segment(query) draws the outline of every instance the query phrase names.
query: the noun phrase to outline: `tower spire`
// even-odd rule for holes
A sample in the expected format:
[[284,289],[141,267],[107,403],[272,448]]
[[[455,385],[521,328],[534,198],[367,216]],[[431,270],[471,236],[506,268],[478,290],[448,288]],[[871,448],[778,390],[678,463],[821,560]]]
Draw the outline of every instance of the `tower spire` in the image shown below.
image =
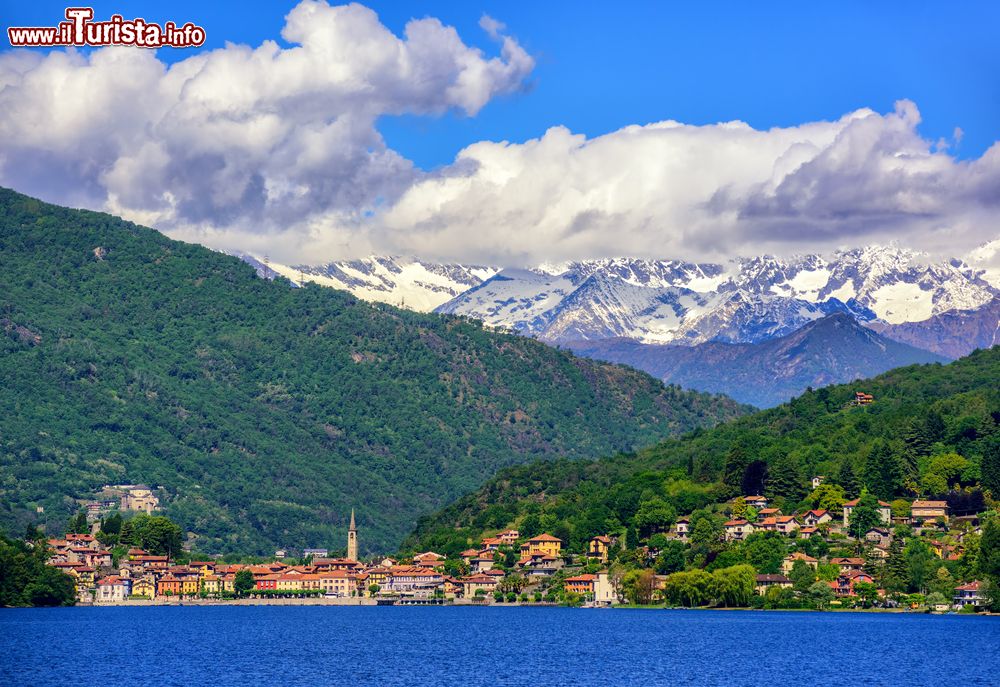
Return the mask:
[[358,544],[354,510],[352,507],[350,523],[348,531],[347,546],[347,558],[354,561],[358,561]]

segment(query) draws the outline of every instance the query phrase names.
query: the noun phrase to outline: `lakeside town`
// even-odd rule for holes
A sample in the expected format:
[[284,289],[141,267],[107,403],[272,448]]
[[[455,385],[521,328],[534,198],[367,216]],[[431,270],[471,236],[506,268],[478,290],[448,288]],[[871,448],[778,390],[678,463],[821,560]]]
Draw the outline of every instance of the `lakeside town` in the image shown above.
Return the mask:
[[[295,559],[282,549],[267,562],[229,563],[209,558],[193,560],[181,550],[173,554],[155,553],[138,546],[108,550],[103,526],[129,509],[148,519],[158,505],[149,487],[128,485],[118,489],[119,503],[105,501],[86,510],[91,531],[47,539],[47,564],[71,577],[78,605],[126,605],[194,603],[308,603],[393,605],[496,604],[551,604],[595,606],[647,605],[841,609],[868,608],[970,612],[986,610],[987,585],[964,574],[973,569],[984,527],[979,515],[954,516],[945,500],[881,501],[867,494],[831,507],[786,514],[763,496],[750,494],[730,500],[723,512],[728,518],[713,530],[708,519],[681,518],[631,551],[624,536],[609,534],[591,537],[584,550],[570,551],[563,540],[546,532],[529,535],[513,528],[491,533],[469,548],[451,556],[429,550],[399,557],[360,558],[358,530],[352,510],[344,555],[336,558],[325,548],[303,549]],[[755,547],[749,557],[756,563],[683,570],[683,563],[666,573],[663,557],[706,545],[705,537],[714,538],[717,562],[741,547]],[[924,551],[918,593],[904,593],[890,587],[892,575],[913,575],[918,561],[914,551]],[[825,478],[814,477],[813,488],[820,490]]]

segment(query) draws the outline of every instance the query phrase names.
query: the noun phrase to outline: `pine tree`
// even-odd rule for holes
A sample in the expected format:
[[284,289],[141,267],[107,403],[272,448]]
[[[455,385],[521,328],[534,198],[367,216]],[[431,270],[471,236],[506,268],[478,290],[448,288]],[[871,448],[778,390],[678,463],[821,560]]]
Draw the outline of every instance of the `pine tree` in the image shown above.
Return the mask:
[[849,499],[857,498],[860,491],[860,485],[854,468],[850,460],[846,459],[842,463],[836,481],[836,483],[843,488],[845,497]]
[[981,468],[981,485],[992,493],[994,499],[1000,499],[1000,441],[995,439],[986,444],[982,457]]
[[755,460],[748,465],[744,471],[741,482],[742,493],[746,495],[762,495],[764,492],[769,479],[769,469],[767,463],[762,460]]
[[908,564],[903,552],[903,542],[902,538],[898,536],[894,536],[889,548],[889,555],[886,561],[884,580],[884,585],[887,590],[902,592],[908,585]]
[[775,460],[773,464],[769,466],[767,488],[767,495],[772,498],[778,496],[782,496],[796,503],[804,494],[803,482],[798,463],[794,458],[786,454]]
[[889,445],[883,440],[878,440],[873,446],[865,463],[863,480],[866,487],[879,499],[891,500],[902,484],[902,473],[899,461]]

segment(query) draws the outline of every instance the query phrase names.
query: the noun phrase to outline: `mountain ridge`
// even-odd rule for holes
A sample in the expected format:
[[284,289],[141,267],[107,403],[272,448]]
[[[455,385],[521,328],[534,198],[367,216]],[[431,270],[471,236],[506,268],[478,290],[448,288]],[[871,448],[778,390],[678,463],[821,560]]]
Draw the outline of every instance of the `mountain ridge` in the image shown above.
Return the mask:
[[764,408],[771,407],[789,400],[808,389],[870,377],[890,369],[917,363],[947,362],[947,358],[889,339],[859,324],[848,313],[838,312],[808,323],[791,334],[753,343],[706,342],[695,346],[658,345],[646,344],[627,339],[608,339],[591,342],[567,342],[562,344],[577,353],[602,360],[627,364],[647,372],[665,381],[687,388],[726,394],[740,401]]

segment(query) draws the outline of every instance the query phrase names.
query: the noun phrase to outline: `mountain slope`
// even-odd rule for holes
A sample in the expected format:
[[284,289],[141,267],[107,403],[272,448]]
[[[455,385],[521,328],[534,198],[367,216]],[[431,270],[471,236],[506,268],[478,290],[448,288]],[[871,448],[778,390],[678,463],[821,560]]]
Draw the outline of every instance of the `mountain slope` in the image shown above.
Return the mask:
[[[456,552],[479,540],[483,531],[516,526],[525,537],[549,530],[577,551],[593,536],[630,530],[640,537],[650,533],[650,522],[664,526],[676,518],[744,493],[763,491],[785,512],[818,507],[802,497],[810,491],[808,480],[814,475],[826,475],[828,482],[844,486],[848,498],[858,496],[859,482],[885,501],[899,495],[947,498],[956,502],[952,512],[976,511],[977,492],[959,491],[957,487],[975,487],[981,476],[980,465],[984,452],[997,457],[1000,445],[1000,347],[950,363],[899,368],[862,383],[829,387],[804,394],[789,403],[640,451],[594,461],[534,463],[504,470],[476,491],[423,520],[405,543],[406,549]],[[849,404],[858,388],[875,396],[872,405],[856,406]],[[1000,482],[987,486],[1000,493]]]
[[339,546],[350,508],[357,507],[363,550],[392,548],[419,515],[472,488],[499,468],[537,458],[589,458],[736,416],[743,410],[732,401],[668,388],[642,373],[574,357],[525,338],[488,332],[474,322],[362,303],[344,292],[310,285],[295,290],[285,279],[263,280],[245,263],[103,214],[61,208],[0,189],[0,417],[0,525],[19,531],[36,517],[54,527],[101,485],[138,482],[161,486],[167,512],[197,537],[196,545],[203,551],[267,552],[275,547]]
[[956,358],[967,354],[976,348],[987,349],[1000,343],[1000,297],[975,310],[954,310],[942,313],[923,321],[902,323],[893,325],[880,322],[870,322],[867,326],[895,340],[951,358]]
[[945,358],[884,337],[858,324],[848,314],[838,313],[810,322],[792,334],[751,344],[704,343],[694,346],[659,346],[618,339],[609,339],[591,342],[570,342],[565,345],[576,353],[600,360],[627,364],[674,384],[693,389],[726,394],[740,401],[760,407],[771,407],[787,401],[811,387],[819,387],[873,376],[892,368],[919,363],[946,362]]

